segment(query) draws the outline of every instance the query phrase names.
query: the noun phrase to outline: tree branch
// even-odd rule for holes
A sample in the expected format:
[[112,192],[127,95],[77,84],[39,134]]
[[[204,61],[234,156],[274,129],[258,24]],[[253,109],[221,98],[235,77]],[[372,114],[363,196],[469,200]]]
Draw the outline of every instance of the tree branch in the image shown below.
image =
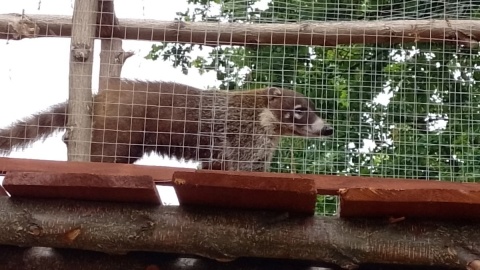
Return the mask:
[[[221,261],[230,261],[240,257],[274,258],[304,260],[335,264],[350,269],[361,263],[395,263],[409,265],[426,265],[465,268],[465,264],[460,263],[456,250],[462,250],[479,255],[480,235],[477,222],[434,222],[409,220],[392,223],[382,219],[359,220],[345,220],[333,218],[294,216],[284,213],[253,211],[244,211],[168,206],[154,207],[150,205],[142,205],[56,200],[38,200],[1,197],[0,202],[0,245],[29,246],[38,246],[79,249],[121,254],[131,251],[149,251],[195,255],[211,258]],[[468,261],[475,261],[478,256],[468,256]]]
[[[222,45],[309,45],[332,46],[339,44],[385,44],[409,42],[424,42],[451,43],[471,47],[476,47],[480,38],[480,20],[415,20],[322,22],[306,21],[302,23],[268,24],[219,23],[203,22],[168,22],[155,20],[119,19],[118,31],[114,31],[114,37],[122,39],[190,43],[215,46]],[[36,37],[69,37],[71,33],[71,18],[67,16],[41,15],[34,15],[22,16],[18,14],[2,14],[0,18],[0,39],[16,39]],[[17,25],[28,23],[29,27],[12,27]],[[31,29],[31,31],[14,31],[18,28],[23,29]]]
[[133,56],[133,52],[125,52],[122,47],[123,42],[122,39],[116,38],[114,37],[119,35],[119,24],[118,19],[115,14],[114,4],[114,0],[103,0],[98,2],[97,25],[98,23],[97,36],[102,37],[101,41],[100,64],[99,85],[100,85],[99,89],[104,89],[108,87],[107,85],[108,78],[120,78],[122,69],[125,62],[129,57]]

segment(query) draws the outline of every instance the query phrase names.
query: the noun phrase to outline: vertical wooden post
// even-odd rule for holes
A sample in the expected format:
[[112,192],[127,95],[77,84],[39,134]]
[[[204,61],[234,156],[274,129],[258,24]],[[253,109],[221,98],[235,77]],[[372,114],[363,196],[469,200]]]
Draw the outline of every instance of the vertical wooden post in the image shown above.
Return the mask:
[[132,56],[134,52],[125,52],[122,47],[123,40],[117,37],[120,35],[119,23],[115,13],[114,4],[114,0],[102,0],[98,2],[98,14],[97,18],[98,30],[98,35],[101,39],[100,63],[99,86],[99,91],[107,87],[106,83],[109,78],[120,78],[123,65],[126,59]]
[[96,13],[98,6],[98,0],[75,0],[72,24],[71,49],[70,58],[69,93],[67,130],[63,139],[68,143],[68,161],[90,161],[91,128],[92,88],[93,54],[95,32],[96,30]]

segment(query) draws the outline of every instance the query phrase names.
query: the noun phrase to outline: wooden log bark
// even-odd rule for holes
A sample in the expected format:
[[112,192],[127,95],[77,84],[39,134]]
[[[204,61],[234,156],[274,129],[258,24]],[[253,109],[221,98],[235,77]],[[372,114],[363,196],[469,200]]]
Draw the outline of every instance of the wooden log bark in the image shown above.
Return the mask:
[[[299,23],[289,23],[253,24],[231,23],[195,22],[178,22],[151,20],[127,19],[119,19],[119,30],[115,36],[120,39],[173,42],[200,44],[213,46],[226,45],[283,45],[334,46],[340,44],[392,44],[410,42],[422,42],[445,43],[461,45],[468,47],[477,47],[480,39],[480,20],[431,20],[353,21],[331,22],[306,21]],[[0,39],[16,39],[38,37],[69,37],[71,33],[71,20],[69,16],[46,15],[1,14],[0,19]]]
[[2,270],[16,270],[20,269],[51,270],[63,269],[74,270],[116,270],[120,269],[137,270],[219,270],[223,269],[227,270],[327,270],[332,268],[318,268],[318,266],[329,266],[327,265],[320,265],[312,262],[263,259],[244,258],[231,262],[221,262],[200,258],[178,257],[174,255],[149,252],[137,252],[124,255],[112,255],[99,252],[86,251],[71,249],[64,249],[41,247],[28,247],[0,246],[0,263]]
[[68,161],[90,161],[91,132],[92,86],[93,56],[94,40],[96,28],[97,4],[97,0],[75,0],[72,24],[69,87],[68,116],[67,129],[64,136],[64,140],[68,143],[67,151]]
[[[306,261],[281,260],[269,259],[243,258],[230,262],[220,262],[203,258],[187,257],[179,257],[173,254],[166,254],[150,252],[136,252],[123,255],[114,255],[97,252],[68,249],[51,248],[41,247],[28,247],[0,246],[0,264],[3,270],[16,270],[20,269],[29,270],[58,270],[62,269],[75,270],[111,270],[125,269],[132,270],[334,270],[339,269],[333,265],[327,265]],[[358,270],[449,270],[449,268],[444,268],[425,266],[416,266],[367,264],[359,266]]]
[[124,254],[130,251],[150,251],[194,255],[215,259],[219,261],[230,261],[240,257],[248,257],[304,260],[336,264],[348,269],[353,269],[360,263],[389,263],[411,265],[447,266],[461,269],[478,260],[480,251],[480,233],[477,222],[441,222],[406,220],[393,223],[382,219],[364,220],[360,219],[344,220],[335,218],[294,216],[285,212],[239,211],[228,209],[191,208],[171,206],[154,207],[145,205],[123,204],[54,200],[38,200],[0,197],[0,245],[57,247],[98,251],[114,254]]

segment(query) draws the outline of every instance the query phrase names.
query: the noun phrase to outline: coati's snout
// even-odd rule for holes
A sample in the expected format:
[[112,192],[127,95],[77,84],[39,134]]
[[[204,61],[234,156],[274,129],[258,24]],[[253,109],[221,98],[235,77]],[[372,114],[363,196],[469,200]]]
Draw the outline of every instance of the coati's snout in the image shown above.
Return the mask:
[[292,90],[285,89],[281,89],[274,87],[268,89],[270,97],[269,106],[272,111],[280,123],[280,134],[285,135],[294,135],[306,137],[325,137],[332,136],[334,132],[334,128],[325,122],[318,114],[314,104],[305,96]]
[[296,114],[294,117],[293,126],[292,125],[294,135],[309,137],[327,137],[332,136],[334,132],[334,128],[328,124],[320,117],[314,112],[309,112],[309,115],[305,116],[306,120],[306,124],[302,119],[303,117],[300,118],[300,115]]
[[320,134],[322,136],[329,136],[333,135],[334,131],[333,127],[329,126],[324,126],[321,131]]
[[328,124],[320,117],[314,113],[313,112],[314,116],[312,117],[308,117],[314,119],[312,124],[308,123],[305,125],[301,123],[297,124],[295,124],[295,130],[299,130],[300,132],[301,133],[297,135],[309,136],[324,137],[332,136],[334,132],[334,128]]

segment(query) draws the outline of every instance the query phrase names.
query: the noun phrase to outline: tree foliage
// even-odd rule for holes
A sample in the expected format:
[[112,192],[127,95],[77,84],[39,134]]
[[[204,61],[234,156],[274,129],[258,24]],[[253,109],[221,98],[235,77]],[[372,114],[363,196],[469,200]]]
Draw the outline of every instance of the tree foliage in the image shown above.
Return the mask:
[[[330,47],[286,46],[223,46],[214,48],[210,54],[211,59],[189,59],[183,51],[190,45],[169,44],[157,50],[152,50],[151,55],[163,55],[164,59],[173,58],[173,66],[194,66],[203,71],[214,70],[223,83],[221,88],[227,90],[275,85],[292,88],[312,98],[327,120],[333,123],[336,129],[335,138],[323,141],[294,138],[285,138],[275,156],[271,171],[341,175],[357,175],[455,181],[474,181],[480,173],[480,140],[479,85],[475,82],[480,78],[478,51],[454,46],[415,43],[411,44],[378,44],[374,46],[357,45]],[[244,22],[296,22],[308,20],[322,21],[357,20],[382,20],[428,18],[474,18],[480,15],[479,1],[432,1],[366,0],[362,1],[340,0],[333,1],[323,0],[272,0],[265,9],[256,8],[257,0],[226,0],[220,1],[188,0],[197,7],[193,12],[179,13],[179,20],[198,20]],[[331,213],[335,208],[320,208],[318,212]],[[211,14],[212,7],[218,7],[221,13]],[[331,197],[320,197],[319,201],[332,201]]]

